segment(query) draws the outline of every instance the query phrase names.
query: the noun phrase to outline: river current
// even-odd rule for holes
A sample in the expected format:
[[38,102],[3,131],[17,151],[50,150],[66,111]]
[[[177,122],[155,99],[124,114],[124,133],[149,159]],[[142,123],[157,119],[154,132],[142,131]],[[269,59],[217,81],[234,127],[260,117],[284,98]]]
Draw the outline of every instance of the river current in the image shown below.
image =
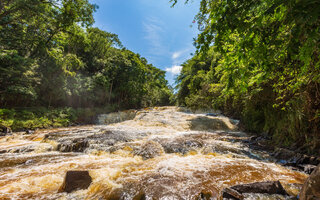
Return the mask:
[[[0,199],[80,199],[159,199],[163,200],[188,199],[198,199],[200,193],[210,194],[212,199],[221,199],[221,190],[232,185],[264,181],[279,181],[294,194],[298,192],[294,185],[303,183],[307,175],[276,164],[274,159],[265,152],[251,149],[243,142],[251,137],[246,133],[239,131],[237,127],[237,121],[218,115],[194,114],[177,107],[160,107],[137,111],[133,119],[107,125],[84,126],[45,130],[39,130],[30,135],[18,133],[0,138]],[[67,193],[58,192],[63,182],[65,174],[70,170],[88,170],[92,178],[92,182],[88,189]],[[264,196],[248,197],[248,199],[281,199],[281,196]]]

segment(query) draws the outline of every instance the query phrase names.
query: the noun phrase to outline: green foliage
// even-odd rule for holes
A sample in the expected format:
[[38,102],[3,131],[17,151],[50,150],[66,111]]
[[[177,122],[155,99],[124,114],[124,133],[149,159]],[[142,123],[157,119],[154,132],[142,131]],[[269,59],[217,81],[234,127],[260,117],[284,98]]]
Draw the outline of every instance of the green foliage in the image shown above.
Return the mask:
[[[196,106],[207,107],[205,106],[217,107],[234,116],[240,117],[245,124],[248,130],[258,132],[267,132],[278,144],[287,145],[302,146],[303,149],[312,150],[319,149],[320,145],[320,120],[319,116],[320,104],[320,55],[319,49],[320,43],[320,5],[318,1],[308,0],[294,0],[282,1],[278,0],[262,1],[248,0],[222,1],[201,0],[199,13],[196,17],[201,32],[195,42],[198,49],[197,54],[183,65],[183,70],[177,80],[179,84],[178,100],[180,104],[186,104],[191,107]],[[202,71],[201,62],[209,63],[208,59],[215,63],[212,69]],[[209,86],[208,93],[203,92],[204,84]],[[211,103],[203,103],[203,99],[212,99]],[[220,59],[211,59],[218,54]],[[178,0],[170,0],[174,5]]]
[[[92,27],[94,20],[92,15],[97,6],[86,0],[17,0],[0,2],[0,106],[9,108],[29,106],[60,107],[70,106],[75,108],[84,107],[111,107],[115,109],[138,108],[142,106],[161,105],[169,104],[172,93],[165,78],[165,72],[160,70],[149,64],[146,59],[124,48],[117,35]],[[64,117],[52,121],[53,125],[68,124]],[[24,127],[28,126],[36,127],[37,123],[28,121],[16,126]],[[45,121],[45,117],[40,120]]]
[[75,109],[70,107],[60,108],[53,108],[49,109],[42,107],[29,107],[27,108],[5,109],[0,109],[0,125],[4,126],[9,127],[14,131],[32,130],[44,128],[59,127],[64,127],[72,125],[85,124],[90,124],[95,123],[96,118],[98,114],[100,114],[115,111],[115,108],[111,107],[97,108],[81,108]]

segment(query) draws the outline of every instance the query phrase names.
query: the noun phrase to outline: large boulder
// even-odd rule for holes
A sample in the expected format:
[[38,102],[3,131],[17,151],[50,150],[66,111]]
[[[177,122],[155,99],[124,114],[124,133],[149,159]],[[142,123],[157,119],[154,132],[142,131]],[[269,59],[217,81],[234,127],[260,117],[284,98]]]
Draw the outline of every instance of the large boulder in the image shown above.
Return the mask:
[[286,191],[284,189],[279,181],[268,181],[266,182],[258,182],[249,184],[245,184],[233,186],[231,188],[241,193],[258,193],[273,194],[288,195]]
[[225,188],[223,191],[223,199],[230,199],[243,200],[244,198],[244,196],[242,194],[235,190],[231,188]]
[[248,193],[254,193],[267,194],[271,194],[288,195],[287,193],[279,181],[269,181],[265,182],[259,182],[248,184],[246,184],[236,185],[229,188],[225,188],[223,191],[222,195],[224,198],[231,199],[240,199],[240,200],[244,198],[241,194]]
[[65,192],[70,193],[76,190],[85,189],[87,189],[90,185],[92,181],[92,179],[88,171],[68,171],[66,174],[65,179],[63,184],[59,190],[59,192]]
[[301,200],[315,200],[320,199],[320,165],[317,166],[317,167],[308,178],[305,182],[299,195],[300,199]]

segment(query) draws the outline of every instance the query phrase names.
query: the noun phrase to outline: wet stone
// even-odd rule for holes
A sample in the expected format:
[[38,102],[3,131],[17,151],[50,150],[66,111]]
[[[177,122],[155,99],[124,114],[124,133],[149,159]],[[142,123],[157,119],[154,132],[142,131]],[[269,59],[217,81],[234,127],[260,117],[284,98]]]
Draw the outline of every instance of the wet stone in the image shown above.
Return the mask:
[[163,153],[163,149],[161,145],[159,143],[152,141],[148,141],[142,145],[141,148],[138,149],[134,151],[134,154],[140,156],[145,160],[159,156]]
[[89,145],[88,146],[88,141],[85,139],[84,139],[80,138],[82,139],[69,140],[62,142],[64,143],[59,143],[57,147],[57,150],[61,152],[83,152]]
[[154,141],[160,144],[163,148],[166,154],[167,153],[176,153],[185,154],[189,152],[190,151],[195,151],[203,147],[204,145],[204,143],[202,139],[194,139],[193,137],[189,136],[185,136],[183,137],[177,137],[172,139],[168,139],[158,138],[154,139]]
[[273,194],[288,195],[287,193],[279,181],[269,181],[265,182],[259,182],[248,184],[244,184],[233,186],[232,185],[231,189],[235,190],[240,193],[260,193]]
[[244,198],[244,196],[240,193],[237,191],[231,188],[225,188],[222,192],[222,196],[224,200],[226,199],[229,200],[243,200]]
[[34,134],[36,132],[32,130],[28,130],[23,134],[27,135]]
[[[266,151],[274,151],[274,148],[272,144],[271,146],[271,140],[269,140],[261,136],[260,137],[256,136],[252,136],[249,140],[245,141],[250,148],[255,150]],[[282,156],[281,153],[280,155]]]
[[25,146],[13,148],[8,150],[8,152],[13,153],[26,153],[35,151],[35,147],[31,145],[32,146]]
[[146,199],[146,195],[144,191],[142,190],[140,185],[136,183],[135,183],[127,182],[129,183],[125,183],[122,188],[117,188],[112,191],[109,195],[103,197],[103,199],[114,200],[125,200],[129,199],[136,200],[144,200]]
[[85,189],[87,189],[90,185],[92,181],[92,179],[90,176],[88,171],[68,171],[66,174],[65,179],[63,184],[59,190],[59,192],[65,192],[70,193],[76,190]]
[[316,168],[305,182],[299,195],[300,199],[301,200],[307,200],[320,199],[320,165],[318,165],[317,168]]
[[89,150],[102,150],[106,151],[110,147],[115,145],[118,143],[124,143],[132,141],[137,139],[141,139],[147,135],[143,133],[132,133],[121,131],[100,130],[102,131],[100,133],[84,132],[86,131],[71,133],[64,133],[66,132],[47,134],[44,140],[53,140],[58,143],[57,150],[61,152],[84,152],[88,149]]
[[[303,171],[304,173],[311,174],[316,167],[316,166],[320,164],[320,159],[319,157],[304,155],[305,154],[296,153],[292,151],[285,149],[277,149],[277,150],[274,155],[278,160],[278,162],[285,166],[289,166],[292,167],[297,170]],[[288,155],[285,154],[288,153]]]
[[7,152],[7,150],[0,150],[0,154],[8,153]]
[[201,192],[198,196],[197,198],[196,196],[196,200],[210,200],[212,198],[212,194],[205,192]]

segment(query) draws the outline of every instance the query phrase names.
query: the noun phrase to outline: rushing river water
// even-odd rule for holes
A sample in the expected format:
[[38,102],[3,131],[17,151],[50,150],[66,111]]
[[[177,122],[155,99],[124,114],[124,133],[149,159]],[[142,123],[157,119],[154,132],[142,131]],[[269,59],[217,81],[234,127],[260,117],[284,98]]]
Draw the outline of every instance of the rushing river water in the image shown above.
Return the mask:
[[[36,131],[33,135],[26,135],[18,133],[0,138],[0,199],[141,199],[142,195],[146,199],[197,199],[201,192],[212,195],[212,199],[220,198],[220,193],[223,188],[237,184],[278,180],[287,188],[294,183],[303,183],[307,176],[274,163],[273,159],[264,152],[250,150],[242,141],[248,139],[248,135],[237,130],[236,121],[220,116],[208,116],[204,114],[193,114],[179,111],[178,107],[161,107],[137,112],[135,119],[107,125],[86,126]],[[88,170],[92,179],[89,189],[76,191],[68,194],[58,192],[67,170]],[[279,199],[280,197],[258,197],[262,199]],[[295,188],[290,188],[294,194]]]

